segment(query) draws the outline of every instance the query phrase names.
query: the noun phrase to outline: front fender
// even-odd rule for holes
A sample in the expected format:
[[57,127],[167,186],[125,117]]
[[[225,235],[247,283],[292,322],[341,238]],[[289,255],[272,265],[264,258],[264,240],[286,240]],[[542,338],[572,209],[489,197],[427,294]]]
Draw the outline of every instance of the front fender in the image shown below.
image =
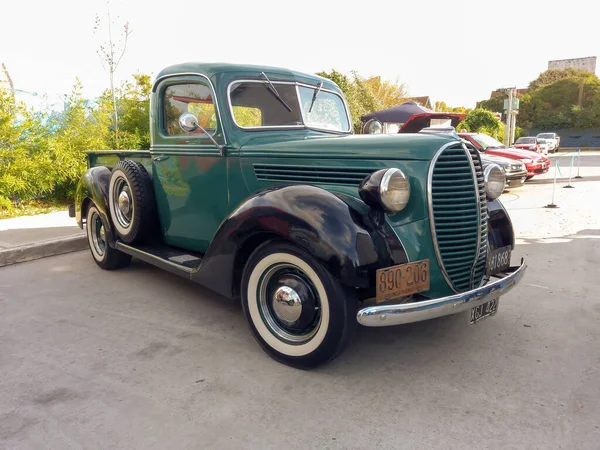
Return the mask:
[[111,247],[115,242],[113,230],[109,212],[109,187],[111,172],[106,166],[97,166],[87,170],[82,177],[77,188],[75,206],[75,215],[77,223],[83,229],[83,221],[86,211],[87,204],[90,200],[97,207]]
[[[335,278],[345,285],[358,288],[368,288],[373,283],[375,269],[406,256],[403,252],[393,251],[381,249],[389,241],[398,238],[386,236],[394,231],[388,226],[377,230],[364,214],[358,212],[337,196],[321,188],[305,185],[274,186],[253,195],[245,201],[222,223],[205,255],[202,267],[193,278],[226,296],[233,296],[240,278],[235,273],[237,257],[250,245],[255,248],[261,241],[261,236],[279,237],[295,244],[307,251],[323,264]],[[382,239],[380,233],[387,234]]]
[[496,199],[487,201],[488,214],[488,240],[491,248],[494,249],[509,246],[514,250],[515,242],[514,231],[511,220],[506,210],[498,199]]

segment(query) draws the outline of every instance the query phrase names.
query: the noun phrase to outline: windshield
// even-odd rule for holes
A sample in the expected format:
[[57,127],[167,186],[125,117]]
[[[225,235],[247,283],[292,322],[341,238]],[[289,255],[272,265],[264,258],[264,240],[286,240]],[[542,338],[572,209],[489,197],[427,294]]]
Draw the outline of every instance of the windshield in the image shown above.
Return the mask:
[[520,137],[522,138],[518,138],[516,142],[518,144],[535,144],[536,142],[536,138],[530,137]]
[[552,133],[543,133],[536,136],[539,138],[548,139],[552,139],[554,138],[554,134]]
[[291,82],[282,82],[272,81],[272,85],[267,81],[252,80],[231,83],[229,90],[229,97],[233,118],[238,126],[244,128],[301,128],[305,127],[336,132],[350,132],[350,125],[347,110],[341,96],[331,91],[321,88],[317,85],[313,86]]
[[473,138],[484,150],[488,148],[505,148],[504,144],[489,136],[484,134],[477,134],[472,136]]

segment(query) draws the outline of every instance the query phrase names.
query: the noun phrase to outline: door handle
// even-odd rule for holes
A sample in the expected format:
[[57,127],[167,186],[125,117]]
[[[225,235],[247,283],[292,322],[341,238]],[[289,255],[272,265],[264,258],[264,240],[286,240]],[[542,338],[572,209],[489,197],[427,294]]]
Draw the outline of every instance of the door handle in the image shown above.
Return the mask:
[[168,155],[160,155],[153,158],[154,163],[155,162],[161,162],[169,159],[171,157]]

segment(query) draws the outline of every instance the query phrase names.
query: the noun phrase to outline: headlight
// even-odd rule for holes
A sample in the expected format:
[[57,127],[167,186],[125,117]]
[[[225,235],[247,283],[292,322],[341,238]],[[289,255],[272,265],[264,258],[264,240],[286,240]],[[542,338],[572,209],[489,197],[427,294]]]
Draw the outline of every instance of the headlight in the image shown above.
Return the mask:
[[363,127],[363,134],[381,134],[383,130],[382,124],[376,119],[371,119],[365,123]]
[[383,169],[375,172],[366,177],[361,183],[359,187],[359,193],[362,200],[368,205],[373,208],[383,208],[388,214],[392,215],[404,209],[409,201],[410,195],[410,184],[408,178],[400,169],[393,168],[391,169]]
[[484,173],[484,178],[487,195],[488,199],[494,199],[500,196],[504,190],[506,183],[506,179],[505,175],[503,171],[498,165],[494,164],[490,164],[485,168]]
[[533,159],[527,158],[522,158],[519,160],[526,164],[530,164],[533,163]]

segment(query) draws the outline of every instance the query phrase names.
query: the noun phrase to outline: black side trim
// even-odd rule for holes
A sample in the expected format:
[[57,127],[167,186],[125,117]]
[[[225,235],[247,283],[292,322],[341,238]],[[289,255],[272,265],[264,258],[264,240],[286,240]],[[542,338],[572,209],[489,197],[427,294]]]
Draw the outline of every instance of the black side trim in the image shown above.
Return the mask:
[[[383,264],[380,254],[382,243],[376,244],[372,235],[375,225],[365,224],[364,217],[337,196],[321,188],[305,185],[284,186],[278,185],[256,193],[243,202],[220,226],[205,256],[199,271],[191,276],[193,280],[229,297],[235,295],[239,282],[239,273],[235,271],[239,255],[248,250],[248,246],[255,247],[270,237],[281,238],[291,242],[306,250],[322,263],[344,285],[359,288],[368,288],[374,281],[374,271]],[[392,228],[381,227],[382,233],[387,234]],[[396,254],[395,259],[403,259]]]
[[488,198],[487,205],[489,217],[488,220],[488,240],[490,247],[492,250],[510,245],[513,250],[516,242],[515,241],[513,226],[509,216],[502,204],[498,199],[490,200]]

